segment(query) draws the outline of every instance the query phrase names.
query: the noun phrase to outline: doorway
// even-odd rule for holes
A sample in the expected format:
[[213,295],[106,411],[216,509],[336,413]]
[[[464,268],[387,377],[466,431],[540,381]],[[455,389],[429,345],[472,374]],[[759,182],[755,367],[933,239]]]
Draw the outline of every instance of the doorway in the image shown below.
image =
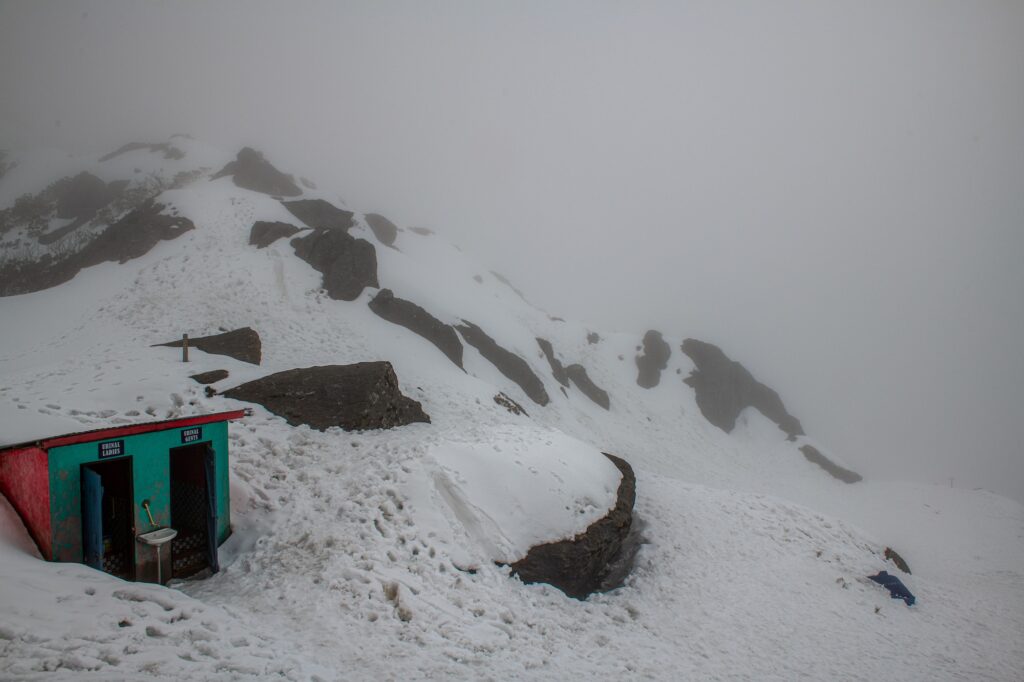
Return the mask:
[[134,580],[134,526],[132,472],[132,457],[125,457],[109,461],[83,464],[81,468],[83,553],[85,564],[126,580]]
[[208,568],[213,572],[218,572],[216,526],[217,518],[213,451],[209,443],[199,443],[170,450],[171,526],[179,532],[171,542],[172,567],[171,578],[188,578]]

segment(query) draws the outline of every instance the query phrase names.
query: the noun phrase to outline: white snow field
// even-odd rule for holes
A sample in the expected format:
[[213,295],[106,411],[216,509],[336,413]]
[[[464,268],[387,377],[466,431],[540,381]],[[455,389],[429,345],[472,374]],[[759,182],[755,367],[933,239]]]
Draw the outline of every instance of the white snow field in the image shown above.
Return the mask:
[[[0,182],[0,208],[62,176],[86,169],[106,180],[207,168],[208,174],[159,198],[197,228],[127,263],[94,266],[54,289],[0,299],[0,444],[87,429],[249,406],[204,392],[188,375],[222,367],[231,373],[218,390],[291,367],[390,360],[405,394],[420,401],[433,422],[365,433],[293,427],[256,405],[253,415],[229,426],[233,535],[221,548],[221,573],[164,587],[126,582],[81,565],[43,562],[12,508],[0,497],[0,679],[579,680],[1024,680],[1024,507],[995,494],[892,481],[839,482],[805,459],[776,426],[751,407],[730,435],[705,421],[684,379],[694,367],[676,339],[657,388],[637,387],[634,356],[644,332],[607,334],[589,344],[586,325],[554,320],[440,237],[402,230],[392,248],[379,243],[361,218],[351,233],[376,245],[380,283],[446,322],[471,321],[528,363],[544,382],[551,404],[539,406],[467,344],[463,373],[421,337],[377,317],[366,307],[376,289],[351,302],[333,301],[320,289],[320,274],[295,256],[286,238],[260,250],[247,243],[254,220],[298,221],[273,198],[206,178],[234,156],[176,138],[186,157],[172,162],[144,148],[102,163],[47,153],[45,166],[27,157]],[[525,585],[496,563],[520,559],[531,545],[574,536],[613,506],[620,473],[600,452],[614,453],[632,463],[637,476],[636,518],[645,541],[623,587],[578,601],[547,585]],[[178,350],[151,345],[245,326],[258,330],[264,346],[261,367],[195,351],[185,365]],[[564,364],[579,362],[612,399],[606,412],[573,387],[562,393],[534,339],[548,338]],[[897,574],[919,599],[911,608],[865,578],[881,569]],[[907,558],[914,575],[903,575],[881,555],[888,544]],[[512,415],[492,401],[501,390],[521,404],[530,416]],[[305,192],[337,204],[336,194]]]

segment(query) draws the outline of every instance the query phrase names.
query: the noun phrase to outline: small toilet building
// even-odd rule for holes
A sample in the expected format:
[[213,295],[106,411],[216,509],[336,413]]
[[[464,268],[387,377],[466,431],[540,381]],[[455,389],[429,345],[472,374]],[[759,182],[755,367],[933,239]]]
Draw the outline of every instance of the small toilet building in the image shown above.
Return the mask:
[[69,434],[0,447],[0,491],[17,511],[44,558],[54,561],[81,562],[127,580],[164,583],[171,578],[187,577],[207,568],[216,573],[219,568],[217,549],[231,533],[228,472],[228,421],[243,417],[247,411],[240,410]]

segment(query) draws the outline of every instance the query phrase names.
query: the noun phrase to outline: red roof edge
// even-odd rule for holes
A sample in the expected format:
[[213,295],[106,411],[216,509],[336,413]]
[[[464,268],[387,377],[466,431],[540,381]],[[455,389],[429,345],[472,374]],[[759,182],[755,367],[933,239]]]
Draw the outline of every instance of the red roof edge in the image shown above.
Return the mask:
[[105,428],[54,437],[38,441],[38,445],[45,449],[82,443],[91,442],[144,433],[239,419],[251,413],[250,409],[244,409],[154,422]]

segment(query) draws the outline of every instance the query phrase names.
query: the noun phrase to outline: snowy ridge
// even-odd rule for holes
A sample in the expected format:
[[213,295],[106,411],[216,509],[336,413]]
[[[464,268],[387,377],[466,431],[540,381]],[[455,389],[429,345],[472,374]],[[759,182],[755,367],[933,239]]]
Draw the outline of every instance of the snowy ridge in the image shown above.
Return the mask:
[[[231,372],[218,389],[293,367],[385,359],[393,363],[404,393],[420,401],[433,423],[360,433],[292,428],[264,410],[231,427],[232,538],[221,548],[221,573],[168,588],[127,583],[80,566],[39,562],[6,503],[0,509],[0,676],[21,679],[253,678],[320,679],[688,679],[1018,679],[1024,655],[1024,508],[988,493],[874,481],[845,486],[807,462],[794,444],[763,414],[748,408],[729,435],[705,421],[684,379],[694,367],[673,337],[668,365],[655,389],[637,387],[634,357],[643,332],[610,334],[550,318],[441,237],[401,230],[392,248],[378,241],[360,213],[350,233],[375,245],[380,283],[448,324],[469,320],[530,365],[552,400],[538,406],[467,343],[463,373],[426,340],[371,313],[366,304],[377,292],[368,288],[355,302],[333,301],[321,291],[321,277],[282,239],[261,250],[247,244],[252,223],[261,220],[301,224],[273,197],[236,187],[230,178],[198,179],[158,194],[165,209],[193,220],[196,228],[128,263],[95,265],[54,289],[0,299],[0,338],[0,441],[244,406],[206,394],[187,375],[223,367]],[[612,507],[619,474],[600,451],[623,456],[637,470],[637,513],[646,540],[624,588],[578,602],[545,585],[524,586],[498,564],[520,558],[532,544],[574,536]],[[190,140],[174,137],[183,159],[140,148],[105,161],[67,159],[49,177],[26,159],[0,182],[0,209],[59,177],[87,170],[107,182],[145,173],[169,177],[201,167],[215,173],[233,157]],[[261,367],[198,352],[183,366],[179,351],[152,343],[251,325],[264,340]],[[919,605],[909,610],[863,577],[886,567],[881,550],[894,545],[911,564]],[[548,338],[563,364],[580,363],[612,399],[607,412],[571,386],[564,395],[535,339]],[[531,416],[513,416],[492,401],[499,390],[515,398]],[[302,198],[338,199],[304,187]]]

